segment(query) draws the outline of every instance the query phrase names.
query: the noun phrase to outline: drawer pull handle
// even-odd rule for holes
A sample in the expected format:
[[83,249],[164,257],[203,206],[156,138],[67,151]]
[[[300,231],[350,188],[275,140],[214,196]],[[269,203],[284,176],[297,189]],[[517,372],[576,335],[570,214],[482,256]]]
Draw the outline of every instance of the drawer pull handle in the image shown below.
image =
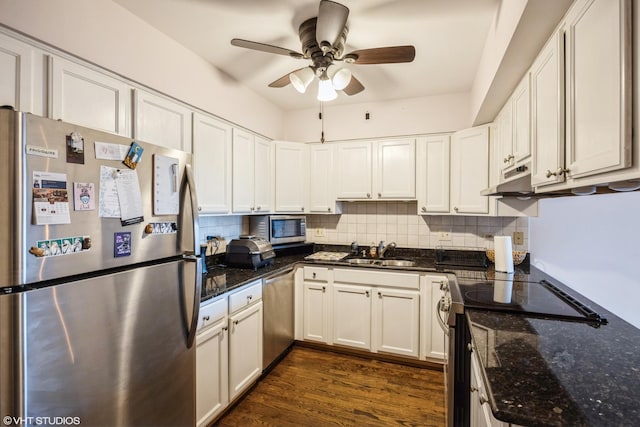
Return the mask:
[[324,294],[326,291],[326,286],[322,286],[322,290]]
[[210,316],[206,315],[208,316],[204,316],[203,319],[204,321],[208,321],[210,320]]

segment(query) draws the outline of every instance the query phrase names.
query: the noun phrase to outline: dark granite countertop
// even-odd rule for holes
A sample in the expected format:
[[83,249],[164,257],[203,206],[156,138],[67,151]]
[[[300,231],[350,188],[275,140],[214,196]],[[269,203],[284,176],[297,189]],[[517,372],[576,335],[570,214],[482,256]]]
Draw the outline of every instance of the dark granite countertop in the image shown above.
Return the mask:
[[[607,318],[608,323],[597,327],[585,323],[546,319],[467,308],[466,314],[487,387],[489,401],[495,417],[502,421],[529,426],[635,426],[640,424],[640,330],[619,318],[581,295],[576,296]],[[536,275],[545,275],[531,268]]]

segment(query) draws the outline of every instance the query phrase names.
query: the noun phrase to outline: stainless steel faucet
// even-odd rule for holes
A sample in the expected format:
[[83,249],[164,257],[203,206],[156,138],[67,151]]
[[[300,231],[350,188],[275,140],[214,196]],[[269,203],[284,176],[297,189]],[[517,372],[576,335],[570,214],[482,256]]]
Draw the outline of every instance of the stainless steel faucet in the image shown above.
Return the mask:
[[380,241],[377,252],[379,258],[383,258],[385,253],[390,249],[394,249],[396,248],[396,244],[395,242],[391,242],[388,244],[386,246],[384,241]]

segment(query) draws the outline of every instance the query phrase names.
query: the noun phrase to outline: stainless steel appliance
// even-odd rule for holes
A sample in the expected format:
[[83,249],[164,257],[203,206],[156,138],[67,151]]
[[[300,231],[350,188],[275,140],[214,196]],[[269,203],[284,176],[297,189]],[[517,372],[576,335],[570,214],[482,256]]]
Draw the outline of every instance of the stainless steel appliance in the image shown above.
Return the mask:
[[267,240],[253,236],[241,236],[237,239],[231,240],[227,246],[227,250],[225,258],[227,265],[235,267],[256,269],[273,263],[275,256],[276,256],[272,246]]
[[87,425],[195,425],[195,338],[202,277],[197,241],[198,231],[197,201],[190,166],[190,154],[28,114],[2,109],[0,113],[0,142],[4,151],[0,159],[0,185],[6,198],[0,205],[0,413],[14,424],[51,424],[63,419]]
[[267,369],[290,347],[294,340],[294,275],[293,268],[264,279],[263,286],[263,370]]
[[607,320],[553,283],[543,276],[535,274],[523,275],[490,272],[490,279],[484,271],[457,272],[455,281],[450,281],[450,287],[445,289],[445,294],[437,304],[439,322],[446,332],[448,325],[449,345],[446,370],[447,414],[447,426],[470,426],[470,365],[471,337],[464,310],[471,308],[499,311],[571,321],[586,322],[596,327],[606,324]]
[[250,219],[250,234],[257,236],[269,241],[273,245],[288,243],[303,242],[306,240],[306,217],[303,215],[264,215],[260,216],[252,216]]

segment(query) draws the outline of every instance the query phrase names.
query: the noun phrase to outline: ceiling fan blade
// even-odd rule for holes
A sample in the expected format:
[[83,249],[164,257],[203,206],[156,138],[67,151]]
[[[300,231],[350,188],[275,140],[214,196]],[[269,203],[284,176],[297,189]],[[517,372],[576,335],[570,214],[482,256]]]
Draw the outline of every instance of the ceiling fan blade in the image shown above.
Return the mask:
[[365,89],[361,82],[354,76],[352,75],[351,79],[349,83],[343,90],[344,93],[350,96],[354,95],[361,92]]
[[412,62],[415,57],[415,47],[410,45],[405,46],[396,46],[357,50],[345,55],[342,59],[348,62],[352,62],[356,64],[379,64]]
[[284,87],[291,83],[290,79],[290,75],[308,67],[302,67],[302,68],[294,70],[279,78],[268,85],[269,87],[278,88]]
[[267,44],[235,38],[231,40],[231,44],[235,46],[250,49],[256,50],[264,52],[278,54],[300,59],[304,57],[301,53],[297,52],[284,48]]
[[335,46],[345,27],[349,13],[349,9],[345,6],[336,2],[328,0],[321,0],[320,4],[316,26],[316,38],[318,46],[325,52]]

